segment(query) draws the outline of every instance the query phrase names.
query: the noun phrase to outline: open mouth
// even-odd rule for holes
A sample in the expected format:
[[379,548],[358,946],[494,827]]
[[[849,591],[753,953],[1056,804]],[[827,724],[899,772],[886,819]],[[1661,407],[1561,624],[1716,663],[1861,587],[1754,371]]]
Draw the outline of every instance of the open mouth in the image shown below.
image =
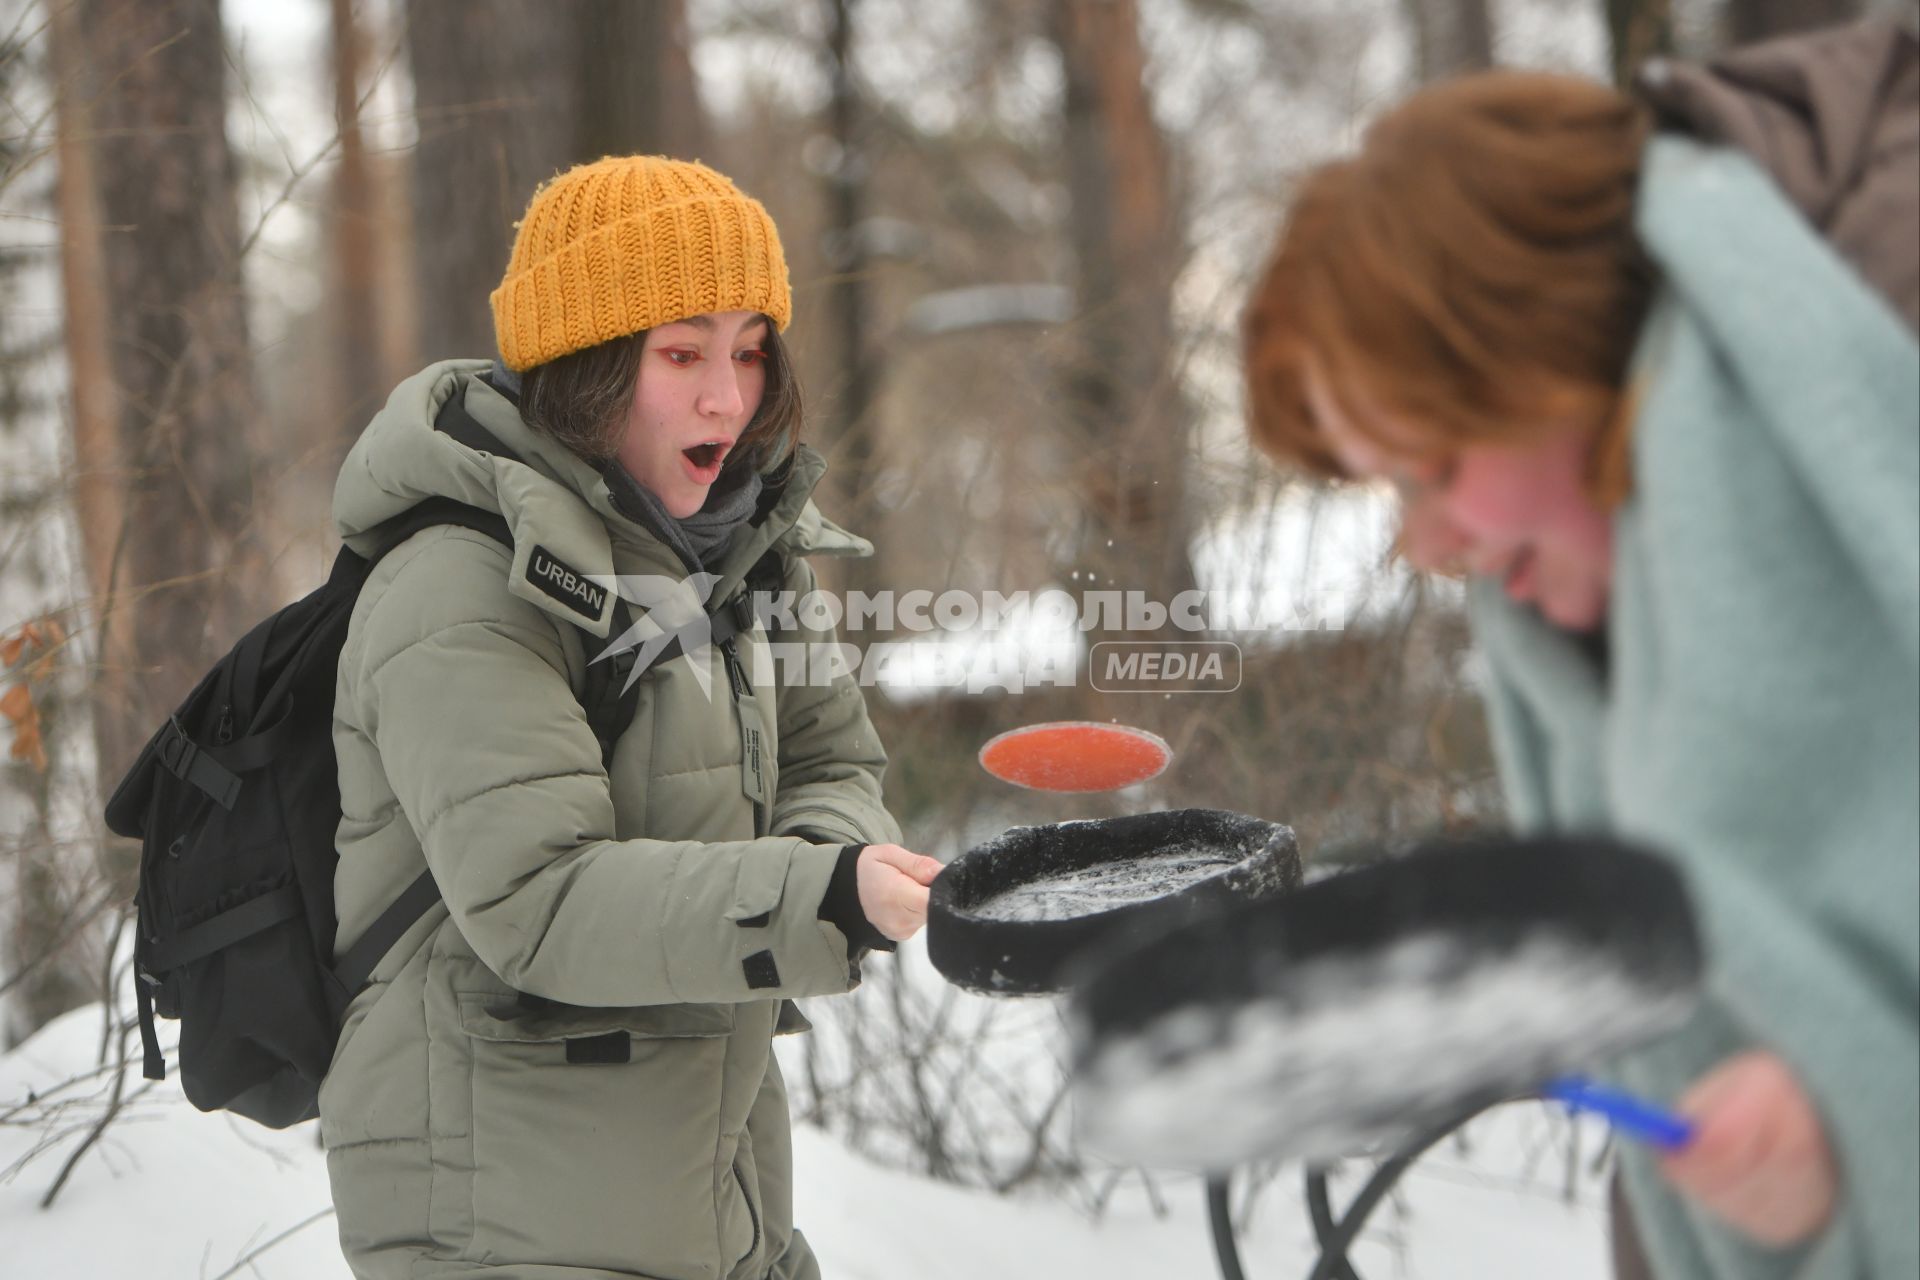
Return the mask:
[[694,483],[705,486],[716,483],[720,475],[723,461],[731,449],[732,442],[725,440],[707,441],[682,450],[689,477]]
[[703,470],[718,466],[727,451],[728,446],[726,442],[708,442],[694,446],[683,451],[696,468]]

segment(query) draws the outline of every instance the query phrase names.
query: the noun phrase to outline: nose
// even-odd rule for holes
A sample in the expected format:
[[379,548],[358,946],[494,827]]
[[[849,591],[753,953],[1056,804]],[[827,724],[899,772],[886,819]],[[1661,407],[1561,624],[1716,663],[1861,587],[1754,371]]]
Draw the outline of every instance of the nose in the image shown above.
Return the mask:
[[705,416],[729,419],[740,417],[745,407],[745,395],[741,385],[742,371],[734,360],[709,360],[696,403],[697,410]]

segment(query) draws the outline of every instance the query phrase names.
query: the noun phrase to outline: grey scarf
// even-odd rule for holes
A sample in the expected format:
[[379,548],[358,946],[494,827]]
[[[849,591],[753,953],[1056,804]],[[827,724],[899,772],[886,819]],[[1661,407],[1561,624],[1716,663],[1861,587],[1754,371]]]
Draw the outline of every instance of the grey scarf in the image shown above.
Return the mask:
[[615,461],[609,461],[600,467],[610,486],[616,508],[646,526],[678,553],[691,571],[712,566],[733,535],[754,513],[764,484],[759,474],[750,470],[721,476],[698,511],[681,520],[670,515],[656,496],[636,481]]

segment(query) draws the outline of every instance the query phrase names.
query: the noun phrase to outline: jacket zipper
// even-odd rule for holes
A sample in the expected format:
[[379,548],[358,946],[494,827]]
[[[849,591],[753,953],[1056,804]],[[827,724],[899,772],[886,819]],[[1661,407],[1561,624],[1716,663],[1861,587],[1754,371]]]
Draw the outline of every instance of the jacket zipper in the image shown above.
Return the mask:
[[743,661],[738,652],[735,640],[730,636],[720,646],[733,695],[737,699],[751,697],[752,692],[746,678]]

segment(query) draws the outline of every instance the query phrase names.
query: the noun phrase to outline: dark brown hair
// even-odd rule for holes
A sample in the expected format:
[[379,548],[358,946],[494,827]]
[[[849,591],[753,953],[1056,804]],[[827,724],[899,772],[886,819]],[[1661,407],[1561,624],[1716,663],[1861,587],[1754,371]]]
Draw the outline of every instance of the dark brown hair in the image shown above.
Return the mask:
[[[526,421],[588,461],[599,465],[615,457],[638,380],[647,330],[571,353],[526,370],[522,375],[521,412]],[[766,354],[766,378],[761,403],[725,464],[729,472],[745,465],[762,472],[770,471],[786,460],[799,440],[804,404],[790,354],[770,319],[762,348]]]
[[[1254,293],[1243,327],[1251,435],[1269,453],[1325,475],[1341,474],[1303,394],[1305,368],[1314,363],[1343,403],[1358,390],[1411,434],[1372,441],[1394,454],[1442,456],[1470,443],[1519,438],[1548,418],[1576,411],[1617,423],[1626,370],[1646,309],[1652,277],[1631,225],[1648,120],[1643,108],[1608,86],[1571,77],[1494,71],[1451,81],[1417,93],[1368,129],[1358,155],[1312,172],[1298,192],[1270,264]],[[1614,453],[1617,441],[1602,440],[1597,453]]]

